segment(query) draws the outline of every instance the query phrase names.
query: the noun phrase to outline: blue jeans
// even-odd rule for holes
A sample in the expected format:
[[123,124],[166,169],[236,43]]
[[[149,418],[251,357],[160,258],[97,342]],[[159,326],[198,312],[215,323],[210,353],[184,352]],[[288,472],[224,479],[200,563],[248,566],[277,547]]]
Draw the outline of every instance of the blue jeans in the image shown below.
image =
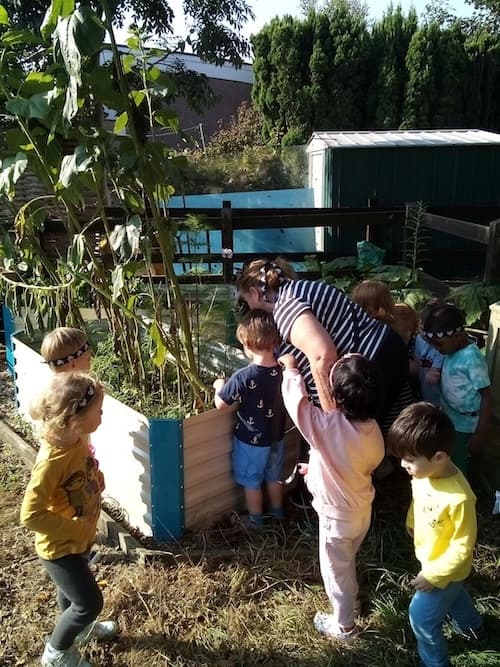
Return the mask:
[[448,615],[457,629],[464,632],[471,630],[478,631],[482,626],[482,618],[475,608],[472,599],[465,589],[462,582],[452,582],[443,589],[434,588],[429,592],[416,591],[411,601],[409,609],[410,623],[416,638],[419,656],[424,667],[449,667],[447,643],[442,631],[443,622]]

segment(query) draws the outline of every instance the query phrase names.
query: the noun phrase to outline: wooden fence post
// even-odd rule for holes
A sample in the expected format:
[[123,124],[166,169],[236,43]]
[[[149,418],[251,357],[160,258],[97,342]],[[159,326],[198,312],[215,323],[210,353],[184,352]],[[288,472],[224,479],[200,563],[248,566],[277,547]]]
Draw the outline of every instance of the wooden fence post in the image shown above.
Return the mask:
[[[225,199],[222,203],[221,215],[222,223],[221,238],[223,251],[225,249],[233,251],[233,240],[232,213],[231,202]],[[232,257],[223,257],[223,279],[226,284],[228,284],[232,281],[233,271],[233,262]]]
[[500,282],[500,219],[492,221],[489,225],[489,232],[483,280],[487,284],[496,283]]

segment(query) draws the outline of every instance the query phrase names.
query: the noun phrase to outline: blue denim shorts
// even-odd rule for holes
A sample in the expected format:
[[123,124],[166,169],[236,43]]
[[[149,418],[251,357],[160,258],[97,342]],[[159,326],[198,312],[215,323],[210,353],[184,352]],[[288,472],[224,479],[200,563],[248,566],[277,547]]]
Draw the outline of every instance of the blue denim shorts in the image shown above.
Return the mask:
[[232,461],[232,466],[233,478],[236,483],[246,488],[253,489],[260,489],[264,481],[267,482],[276,482],[281,481],[284,459],[284,441],[283,439],[275,443],[268,447],[251,445],[241,441],[235,437],[233,438]]

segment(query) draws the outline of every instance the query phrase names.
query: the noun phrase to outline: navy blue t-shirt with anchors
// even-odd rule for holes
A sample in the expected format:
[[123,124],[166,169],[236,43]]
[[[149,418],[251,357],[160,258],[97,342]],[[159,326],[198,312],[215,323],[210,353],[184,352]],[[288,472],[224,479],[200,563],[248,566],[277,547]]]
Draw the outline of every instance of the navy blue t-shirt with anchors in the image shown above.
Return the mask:
[[237,401],[240,403],[234,430],[235,437],[248,444],[259,446],[268,446],[281,440],[284,436],[286,415],[281,392],[282,372],[280,366],[266,367],[251,363],[246,367],[235,372],[218,392],[218,396],[229,406]]

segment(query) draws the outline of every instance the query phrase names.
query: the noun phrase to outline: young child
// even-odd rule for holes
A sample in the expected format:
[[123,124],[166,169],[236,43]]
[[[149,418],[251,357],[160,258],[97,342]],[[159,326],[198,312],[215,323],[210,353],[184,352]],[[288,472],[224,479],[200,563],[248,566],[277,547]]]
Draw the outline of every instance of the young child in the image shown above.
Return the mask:
[[456,431],[456,444],[452,456],[453,462],[467,475],[471,450],[478,450],[483,443],[489,424],[491,412],[491,390],[486,359],[465,332],[465,317],[463,311],[453,304],[446,303],[433,305],[427,313],[423,325],[423,335],[429,343],[444,356],[440,386],[441,404],[453,423]]
[[234,432],[232,456],[233,477],[236,483],[244,487],[246,504],[249,514],[249,527],[260,529],[263,524],[263,500],[262,483],[266,482],[270,505],[270,514],[278,520],[283,518],[281,480],[284,457],[284,436],[286,415],[280,391],[282,372],[274,353],[281,341],[271,314],[256,308],[245,315],[237,327],[236,335],[251,363],[233,374],[225,384],[222,378],[212,383],[216,391],[215,404],[219,410],[231,409],[234,404],[238,404],[237,417]]
[[85,372],[89,372],[92,351],[86,334],[80,329],[69,327],[59,327],[45,335],[41,347],[41,354],[44,360],[54,372],[80,371]]
[[[416,314],[414,310],[405,304],[395,304],[387,284],[381,281],[367,280],[360,283],[353,291],[352,298],[359,305],[372,317],[389,325],[403,340],[408,347],[408,365],[410,362],[410,344],[413,331],[416,327]],[[383,433],[385,434],[392,423],[403,408],[415,401],[415,396],[408,379],[402,385],[396,398],[380,424]],[[385,458],[383,465],[375,473],[377,480],[385,477],[387,473],[392,471],[392,463],[389,458]]]
[[75,645],[95,639],[109,639],[117,633],[117,624],[111,621],[95,622],[103,606],[102,594],[89,568],[88,557],[95,535],[101,504],[102,474],[88,447],[88,436],[97,429],[101,421],[103,394],[101,385],[84,373],[65,373],[54,375],[42,396],[33,403],[30,411],[32,418],[39,424],[40,448],[23,501],[21,511],[21,523],[35,532],[35,549],[44,567],[56,586],[58,602],[61,614],[45,647],[41,662],[44,667],[89,667],[90,663],[83,659]]
[[394,301],[388,285],[382,281],[370,280],[365,280],[358,284],[354,289],[351,296],[353,302],[362,307],[372,318],[390,325],[392,325],[394,310]]
[[[429,402],[437,406],[441,405],[440,385],[441,375],[441,371],[444,361],[444,356],[420,333],[418,333],[415,340],[414,357],[415,367],[415,373],[418,377],[419,383],[419,392],[422,400]],[[435,303],[427,306],[421,311],[419,320],[420,328],[421,329],[428,313]]]
[[410,622],[417,641],[418,650],[422,667],[449,667],[447,644],[442,631],[444,620],[450,619],[454,628],[464,637],[471,640],[480,638],[483,632],[482,620],[463,584],[471,569],[477,530],[474,495],[467,481],[450,459],[455,439],[454,425],[443,411],[430,403],[420,402],[406,408],[395,421],[388,434],[389,447],[394,455],[401,458],[401,464],[411,477],[413,499],[407,517],[407,528],[414,541],[416,556],[421,565],[421,570],[411,583],[415,591],[409,609]]
[[[401,331],[397,330],[398,325],[395,321],[396,307],[388,285],[381,281],[367,280],[362,282],[353,290],[352,299],[374,318],[389,325],[404,340],[400,333],[404,330],[400,317],[399,324]],[[389,428],[402,409],[416,400],[413,389],[410,384],[410,377],[400,385],[399,393],[387,411],[383,419],[379,419],[379,424],[384,435],[386,434]],[[393,472],[394,464],[390,457],[386,456],[379,467],[374,471],[374,479],[379,480],[383,479]],[[410,365],[410,351],[407,349],[408,369]],[[385,388],[387,392],[391,388]]]
[[418,327],[418,317],[416,311],[410,306],[405,303],[395,303],[393,309],[391,326],[402,338],[406,345],[413,347],[413,341],[417,333]]
[[324,412],[309,401],[303,379],[296,367],[296,359],[288,353],[277,360],[284,366],[282,390],[286,409],[303,436],[311,446],[306,482],[313,497],[312,505],[319,515],[319,557],[321,574],[334,613],[317,612],[313,623],[320,633],[334,639],[351,640],[358,634],[354,619],[360,612],[356,571],[356,555],[370,526],[373,496],[372,473],[384,457],[384,440],[375,418],[381,401],[381,377],[375,364],[358,354],[348,354],[340,358],[332,368],[330,380],[331,392],[337,408],[330,412]]

